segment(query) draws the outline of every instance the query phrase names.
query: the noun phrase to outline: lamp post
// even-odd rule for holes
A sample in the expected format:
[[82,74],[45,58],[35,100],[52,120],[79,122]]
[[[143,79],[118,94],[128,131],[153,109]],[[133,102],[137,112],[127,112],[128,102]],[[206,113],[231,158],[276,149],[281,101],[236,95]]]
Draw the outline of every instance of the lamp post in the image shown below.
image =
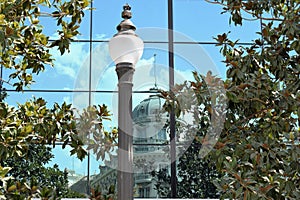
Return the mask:
[[135,65],[142,55],[144,46],[143,42],[135,33],[136,28],[130,20],[132,16],[131,11],[131,7],[127,4],[123,6],[122,18],[124,19],[117,27],[118,33],[114,35],[109,42],[109,51],[112,58],[116,65],[116,70],[118,78],[118,162],[117,185],[117,190],[118,200],[133,200],[133,188],[134,184],[133,179],[133,129],[131,113],[132,113],[132,88],[133,84],[132,81]]

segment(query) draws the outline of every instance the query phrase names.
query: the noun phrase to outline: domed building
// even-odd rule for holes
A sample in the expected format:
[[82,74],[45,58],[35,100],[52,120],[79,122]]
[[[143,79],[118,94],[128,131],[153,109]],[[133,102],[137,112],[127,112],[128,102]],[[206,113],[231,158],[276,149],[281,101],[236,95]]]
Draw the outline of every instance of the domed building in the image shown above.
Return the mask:
[[[170,162],[168,156],[168,151],[165,151],[168,146],[166,145],[169,141],[167,124],[169,116],[166,112],[163,112],[162,108],[165,100],[159,96],[156,90],[151,89],[150,92],[154,92],[149,97],[143,100],[134,108],[132,113],[133,123],[133,148],[134,156],[133,154],[134,166],[134,187],[135,197],[142,197],[157,198],[157,192],[155,189],[155,182],[150,174],[151,171],[166,168],[168,167]],[[100,166],[100,174],[96,175],[91,181],[91,186],[94,187],[100,186],[104,190],[108,189],[110,185],[116,185],[117,171],[112,168],[107,167],[110,166],[117,166],[117,157],[115,157],[107,163],[107,166]]]
[[164,101],[159,95],[155,94],[145,99],[137,105],[134,109],[132,114],[133,122],[133,131],[134,139],[133,137],[134,149],[134,164],[135,172],[141,172],[134,175],[135,183],[135,189],[136,197],[150,197],[152,198],[157,197],[157,193],[155,189],[155,183],[150,174],[151,171],[160,169],[165,168],[169,165],[168,154],[163,150],[167,147],[164,145],[168,142],[169,138],[167,134],[168,127],[167,129],[168,114],[162,110],[163,105]]

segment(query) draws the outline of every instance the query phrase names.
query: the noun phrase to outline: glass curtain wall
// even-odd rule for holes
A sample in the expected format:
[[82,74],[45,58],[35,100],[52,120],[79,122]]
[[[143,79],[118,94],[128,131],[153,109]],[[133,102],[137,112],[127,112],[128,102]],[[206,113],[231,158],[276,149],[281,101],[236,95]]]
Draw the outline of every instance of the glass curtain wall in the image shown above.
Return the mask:
[[[203,0],[159,0],[143,1],[131,0],[127,1],[119,0],[110,1],[104,0],[95,0],[90,4],[93,9],[85,11],[85,17],[80,29],[81,35],[72,42],[70,52],[61,56],[58,50],[52,50],[55,60],[55,68],[49,67],[35,78],[36,83],[22,93],[16,92],[8,85],[8,96],[7,100],[12,106],[34,97],[43,97],[51,107],[55,102],[61,103],[63,102],[72,103],[74,108],[81,110],[90,105],[105,104],[112,113],[112,120],[105,123],[105,128],[110,129],[117,126],[117,110],[118,106],[117,97],[117,77],[114,64],[111,59],[108,52],[108,40],[117,32],[116,27],[121,21],[121,12],[125,3],[129,3],[132,8],[132,20],[137,28],[136,32],[143,40],[145,44],[144,54],[137,64],[134,76],[133,97],[133,104],[135,120],[135,141],[134,149],[137,162],[144,165],[139,166],[139,173],[135,174],[135,196],[140,198],[147,197],[158,197],[150,172],[151,170],[164,169],[170,174],[170,159],[168,151],[170,127],[164,126],[169,119],[169,115],[160,115],[159,124],[155,118],[164,101],[156,96],[156,89],[170,90],[169,72],[174,73],[174,84],[180,84],[187,80],[193,80],[192,70],[205,75],[209,71],[222,78],[226,79],[226,68],[222,61],[223,59],[213,38],[220,34],[229,32],[233,39],[239,39],[240,45],[249,45],[260,27],[259,21],[246,24],[242,27],[237,27],[230,25],[228,15],[221,15],[222,10],[220,6],[208,3]],[[62,149],[59,144],[53,150],[54,157],[49,165],[57,164],[61,170],[67,169],[69,173],[69,183],[72,189],[86,194],[89,188],[101,183],[103,188],[115,183],[116,173],[113,167],[113,160],[104,162],[96,159],[96,155],[92,153],[83,161],[78,160],[75,156],[71,156],[68,148]],[[42,22],[46,32],[52,39],[56,39],[56,26],[50,19],[46,19]],[[174,70],[170,70],[169,35],[170,19],[173,23],[173,37],[172,44],[173,48]],[[6,80],[9,74],[8,70],[3,70],[2,79]],[[172,2],[172,15],[167,11]],[[176,158],[181,155],[177,153]]]

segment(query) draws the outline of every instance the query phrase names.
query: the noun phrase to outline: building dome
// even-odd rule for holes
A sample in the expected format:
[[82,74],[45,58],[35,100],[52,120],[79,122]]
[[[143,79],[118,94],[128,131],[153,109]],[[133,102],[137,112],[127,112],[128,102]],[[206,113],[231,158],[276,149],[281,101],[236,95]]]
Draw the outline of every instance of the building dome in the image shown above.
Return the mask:
[[165,101],[163,98],[156,94],[154,94],[145,99],[138,104],[134,109],[132,113],[133,123],[134,134],[134,138],[136,142],[148,143],[159,142],[165,141],[167,139],[166,134],[166,125],[168,118],[168,113],[163,110],[163,105]]
[[134,108],[132,115],[134,123],[138,124],[142,123],[153,122],[159,120],[161,120],[161,118],[165,118],[167,117],[167,113],[163,111],[163,107],[162,109],[164,102],[165,102],[163,98],[162,98],[158,95],[151,95],[146,99],[145,99],[141,102]]

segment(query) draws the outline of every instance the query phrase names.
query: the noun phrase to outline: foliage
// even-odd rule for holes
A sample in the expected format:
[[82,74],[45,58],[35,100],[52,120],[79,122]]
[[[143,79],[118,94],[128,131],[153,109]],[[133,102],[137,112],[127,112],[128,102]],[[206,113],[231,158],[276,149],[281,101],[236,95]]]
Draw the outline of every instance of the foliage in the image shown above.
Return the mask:
[[[211,163],[209,157],[207,160],[203,160],[197,157],[194,152],[199,152],[200,146],[198,142],[193,142],[189,148],[180,158],[178,162],[178,176],[180,179],[178,182],[178,197],[183,198],[219,198],[219,193],[213,183],[213,181],[217,179],[219,175],[216,170],[214,163]],[[198,162],[192,162],[196,159],[198,159]]]
[[11,168],[9,167],[4,167],[0,166],[0,182],[2,186],[1,188],[0,186],[0,197],[1,199],[5,199],[4,191],[1,189],[6,188],[7,188],[7,182],[11,179],[13,178],[11,177],[7,177],[7,174]]
[[109,156],[111,159],[112,153],[117,145],[117,140],[118,132],[116,128],[114,128],[109,131],[103,129],[103,124],[104,120],[110,120],[111,113],[108,110],[106,105],[101,105],[103,106],[97,105],[99,106],[91,106],[84,110],[80,115],[77,120],[77,124],[76,126],[79,131],[79,135],[81,136],[81,140],[88,144],[87,150],[91,150],[91,153],[95,154],[97,160],[101,159],[104,160],[106,156]]
[[[221,79],[213,76],[209,70],[206,76],[200,76],[194,71],[195,82],[186,82],[182,85],[175,85],[171,93],[162,92],[162,96],[167,100],[163,107],[169,112],[173,107],[178,117],[182,117],[187,113],[193,115],[193,123],[178,123],[177,137],[182,138],[177,143],[177,151],[180,155],[177,162],[177,197],[184,198],[215,198],[219,197],[219,193],[212,182],[219,178],[219,174],[216,169],[215,163],[212,163],[210,156],[205,157],[210,150],[212,149],[218,138],[218,134],[221,130],[224,119],[222,116],[226,111],[226,98],[221,96],[224,92]],[[156,188],[161,197],[170,197],[170,188],[169,183],[170,177],[165,169],[159,172],[152,172],[157,181]]]
[[47,108],[46,101],[40,98],[26,102],[25,104],[19,104],[18,108],[11,107],[3,102],[0,103],[1,137],[0,139],[1,143],[0,155],[2,160],[12,157],[21,157],[27,154],[29,150],[30,144],[39,144],[44,145],[46,144],[55,146],[55,141],[60,141],[66,145],[70,143],[70,146],[75,150],[72,152],[77,154],[78,158],[83,159],[87,153],[83,146],[84,145],[77,135],[76,125],[74,112],[71,108],[71,106],[64,103],[61,105],[55,104],[52,109]]
[[[18,91],[22,90],[24,86],[30,85],[33,81],[32,74],[37,74],[45,69],[45,65],[52,65],[53,59],[49,51],[50,48],[57,47],[62,54],[67,50],[69,50],[70,43],[75,36],[79,35],[78,29],[84,15],[84,10],[88,8],[89,4],[89,0],[69,0],[65,1],[59,0],[54,0],[51,4],[49,0],[2,0],[0,4],[0,65],[8,69],[11,69],[10,79],[15,79],[13,85]],[[57,22],[57,32],[60,37],[56,40],[50,42],[49,37],[43,33],[43,28],[40,22],[42,17],[50,17]],[[10,80],[5,81],[10,82]]]
[[[170,185],[171,179],[170,174],[169,174],[167,169],[165,168],[164,168],[157,171],[155,171],[155,170],[150,173],[153,178],[153,179],[155,182],[155,190],[157,190],[158,195],[163,198],[166,197],[170,197],[171,193],[171,190]],[[177,187],[179,186],[178,184]]]
[[[300,1],[277,1],[261,2],[251,1],[233,6],[233,1],[227,1],[226,10],[235,13],[239,13],[239,8],[263,20],[262,29],[259,34],[262,38],[254,40],[254,44],[249,47],[238,47],[224,34],[216,39],[222,47],[221,51],[225,58],[225,62],[228,67],[227,74],[228,80],[225,84],[229,101],[227,117],[222,137],[220,141],[224,146],[214,152],[218,159],[217,166],[224,169],[226,175],[218,184],[219,188],[225,193],[224,197],[255,199],[261,198],[270,199],[296,199],[300,198],[299,178],[300,162],[299,158],[300,152],[299,144],[300,94],[300,81],[299,77],[300,65],[299,48],[300,30],[299,23]],[[231,18],[235,23],[241,25],[242,21],[236,19],[233,14]],[[266,18],[269,14],[272,18]]]
[[99,187],[93,188],[92,189],[92,194],[90,198],[92,199],[90,200],[115,200],[116,198],[115,190],[115,186],[113,185],[111,185],[108,190],[106,194],[103,194],[100,189]]
[[[219,176],[214,166],[208,161],[199,160],[196,162],[193,160],[195,156],[195,150],[189,150],[179,159],[177,169],[178,173],[177,182],[177,196],[175,197],[182,198],[218,198],[219,194],[217,189],[213,183]],[[170,175],[166,169],[162,169],[158,171],[152,171],[151,174],[154,178],[155,182],[155,190],[157,190],[159,197],[164,198],[171,197],[171,192],[170,183],[171,179]]]
[[[13,167],[12,162],[29,158],[36,159],[42,155],[38,155],[39,151],[35,152],[31,151],[33,145],[37,148],[44,148],[45,145],[51,145],[55,148],[56,142],[61,142],[63,148],[68,145],[72,148],[71,155],[76,154],[79,159],[83,159],[87,154],[87,150],[83,147],[88,144],[88,149],[93,149],[99,155],[98,151],[104,154],[112,150],[117,135],[114,129],[111,133],[103,130],[103,120],[108,119],[109,115],[106,106],[94,106],[88,108],[77,118],[71,106],[64,103],[61,105],[55,104],[52,109],[47,108],[46,103],[43,99],[39,98],[27,102],[23,105],[19,104],[18,108],[11,107],[2,101],[0,104],[0,111],[1,143],[0,150],[1,156],[0,163],[6,164],[5,166]],[[33,174],[19,173],[18,168],[13,168],[12,174],[15,175],[14,179],[18,181],[23,180],[20,184],[20,192],[22,192],[26,181],[31,179]],[[37,180],[32,182],[40,181],[48,178],[43,176],[51,175],[51,170],[46,173],[36,173]],[[46,154],[44,158],[38,161],[42,164],[46,162],[50,155]],[[52,183],[49,181],[47,187],[54,186],[58,180],[52,180]],[[25,196],[29,194],[38,192],[36,188],[34,191],[27,190]],[[93,133],[92,138],[84,132],[82,130]],[[34,166],[32,170],[39,170],[38,166]],[[57,172],[57,168],[53,167],[53,173]],[[10,182],[9,186],[18,186]],[[2,186],[2,190],[9,189]],[[15,191],[11,189],[7,192]],[[90,132],[92,130],[95,132]]]
[[[55,147],[57,142],[61,143],[64,149],[67,145],[71,147],[70,155],[75,155],[82,160],[91,148],[98,158],[104,159],[106,154],[113,150],[118,132],[114,129],[107,131],[103,131],[103,120],[108,120],[110,116],[106,106],[90,106],[82,112],[75,111],[72,106],[65,103],[61,104],[55,103],[52,108],[41,98],[35,98],[15,107],[9,106],[5,101],[6,94],[4,84],[10,84],[19,92],[34,82],[33,77],[43,71],[48,66],[53,66],[53,56],[49,53],[51,48],[57,48],[63,54],[68,51],[70,43],[79,33],[78,29],[84,16],[84,12],[89,6],[90,0],[53,0],[50,4],[50,0],[1,0],[0,5],[0,65],[10,73],[9,80],[0,80],[1,93],[0,100],[0,164],[0,190],[1,199],[26,199],[37,196],[51,199],[55,199],[62,194],[65,186],[66,174],[58,170],[57,166],[46,169],[36,164],[39,163],[44,164],[51,156],[47,151],[46,144]],[[52,40],[44,32],[41,22],[43,17],[51,18],[57,25],[58,39]],[[30,151],[37,148],[41,148],[46,151]],[[52,179],[47,185],[42,181]],[[41,173],[44,169],[48,172]],[[37,161],[37,157],[42,158]],[[62,185],[57,185],[60,181]],[[38,171],[39,173],[31,174]]]
[[38,183],[39,187],[48,187],[53,189],[57,197],[69,197],[71,194],[74,198],[79,195],[72,194],[71,190],[68,187],[68,171],[61,171],[56,164],[52,167],[45,167],[54,156],[51,152],[51,148],[46,146],[41,145],[29,144],[28,153],[23,157],[14,158],[10,157],[7,159],[2,161],[1,166],[10,166],[11,170],[8,173],[9,176],[14,177],[14,179],[29,182],[33,182]]
[[[292,0],[279,2],[274,0],[266,1],[250,1],[218,0],[209,2],[222,5],[225,12],[230,13],[230,22],[240,26],[247,15],[262,21],[262,29],[258,34],[258,38],[253,40],[253,44],[248,46],[239,46],[237,41],[230,40],[228,32],[215,37],[227,67],[227,79],[223,85],[227,100],[227,110],[225,114],[225,120],[220,130],[220,137],[214,146],[206,157],[212,160],[222,176],[214,181],[222,198],[237,199],[300,199],[300,193],[300,145],[299,141],[300,111],[300,59],[299,55],[300,19],[300,2]],[[203,85],[208,84],[207,80],[203,80],[200,76],[192,82],[186,84],[196,96],[203,90]],[[208,96],[204,93],[205,98],[197,98],[197,106],[205,103],[205,99],[218,99],[223,97],[218,94],[214,97],[215,91]],[[208,113],[199,117],[212,119],[215,108],[208,104],[204,106]],[[213,143],[207,143],[206,136],[199,137],[202,147],[209,146]],[[196,159],[186,163],[186,168],[196,165],[200,161]],[[175,95],[177,101],[184,97],[180,92]],[[193,152],[202,156],[203,152],[197,150]],[[200,124],[197,131],[201,131],[204,126]],[[168,93],[167,98],[172,97],[173,93]],[[209,120],[210,125],[216,126]],[[194,113],[199,113],[198,108]],[[179,105],[180,110],[185,111]],[[180,87],[184,89],[185,85]]]

